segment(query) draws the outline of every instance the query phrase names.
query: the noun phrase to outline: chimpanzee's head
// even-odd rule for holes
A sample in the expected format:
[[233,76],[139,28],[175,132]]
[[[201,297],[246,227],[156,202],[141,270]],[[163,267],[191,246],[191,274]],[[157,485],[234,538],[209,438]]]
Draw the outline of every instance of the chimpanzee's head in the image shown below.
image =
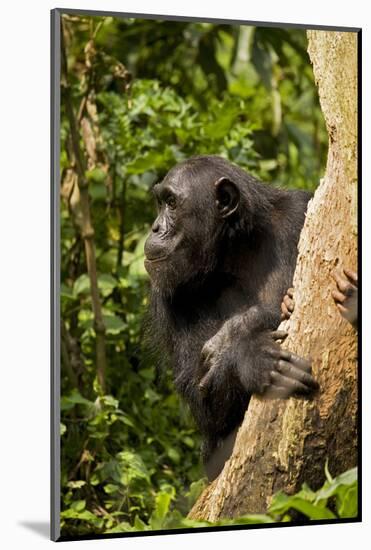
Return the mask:
[[229,220],[238,214],[240,199],[240,190],[234,179],[233,171],[238,169],[220,157],[194,157],[173,167],[163,180],[154,186],[153,190],[158,206],[158,215],[152,226],[152,230],[145,243],[145,266],[151,278],[152,286],[170,294],[181,284],[207,274],[215,268],[225,227]]

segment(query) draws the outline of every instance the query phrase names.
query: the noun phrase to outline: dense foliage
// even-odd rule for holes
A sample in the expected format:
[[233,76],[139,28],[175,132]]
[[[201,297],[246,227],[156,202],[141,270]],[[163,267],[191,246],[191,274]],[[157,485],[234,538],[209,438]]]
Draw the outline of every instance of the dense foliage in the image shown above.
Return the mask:
[[[187,523],[184,517],[205,483],[199,460],[199,438],[189,414],[173,390],[171,375],[148,354],[142,340],[143,316],[146,308],[148,280],[143,266],[143,243],[155,213],[149,188],[176,162],[193,154],[222,154],[262,179],[283,186],[314,189],[325,166],[327,140],[306,47],[305,31],[180,22],[73,16],[63,16],[63,46],[68,68],[62,68],[61,137],[61,330],[62,535],[176,527]],[[325,500],[304,489],[304,500],[317,499],[325,511]],[[283,496],[273,502],[282,507],[272,517],[285,513]],[[89,201],[84,203],[83,193],[88,187]],[[89,217],[93,231],[87,231]],[[98,323],[101,311],[103,327]]]
[[[326,480],[323,486],[315,492],[305,483],[297,494],[289,496],[282,492],[276,493],[273,497],[266,514],[252,514],[232,519],[224,519],[220,521],[213,522],[202,520],[195,520],[183,516],[178,509],[171,507],[172,495],[168,493],[162,493],[157,495],[154,508],[147,522],[142,521],[137,518],[133,525],[122,523],[109,530],[110,534],[125,531],[152,531],[158,529],[173,529],[201,527],[210,527],[224,525],[244,525],[282,523],[293,521],[305,523],[309,520],[331,520],[357,517],[358,509],[358,497],[357,468],[353,468],[335,478],[331,477],[330,473],[326,470]],[[79,516],[69,511],[63,512],[62,515],[76,519],[84,515],[83,509]]]

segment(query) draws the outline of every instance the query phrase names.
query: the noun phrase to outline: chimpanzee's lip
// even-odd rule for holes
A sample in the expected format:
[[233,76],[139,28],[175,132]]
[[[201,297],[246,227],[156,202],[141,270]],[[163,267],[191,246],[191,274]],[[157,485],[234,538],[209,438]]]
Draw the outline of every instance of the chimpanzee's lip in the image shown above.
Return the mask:
[[152,258],[145,257],[145,262],[150,263],[155,263],[160,262],[166,260],[168,256],[166,255],[164,256]]

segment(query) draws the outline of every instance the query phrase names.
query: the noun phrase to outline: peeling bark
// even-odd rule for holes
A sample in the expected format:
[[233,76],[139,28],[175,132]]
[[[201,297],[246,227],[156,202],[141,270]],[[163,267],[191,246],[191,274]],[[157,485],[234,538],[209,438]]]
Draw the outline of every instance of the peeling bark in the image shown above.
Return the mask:
[[294,278],[295,296],[295,310],[290,320],[280,326],[290,332],[284,346],[302,356],[312,356],[313,370],[322,390],[312,401],[299,399],[263,401],[253,397],[238,434],[233,453],[219,477],[207,487],[191,511],[190,518],[215,521],[221,518],[237,517],[247,513],[264,513],[274,493],[281,489],[290,494],[299,490],[304,480],[315,489],[324,482],[324,465],[328,457],[330,473],[336,475],[357,464],[357,343],[356,332],[339,314],[331,296],[333,285],[330,275],[335,266],[357,270],[357,33],[308,31],[308,47],[329,136],[329,148],[326,173],[309,205],[305,224],[300,238],[298,262]]

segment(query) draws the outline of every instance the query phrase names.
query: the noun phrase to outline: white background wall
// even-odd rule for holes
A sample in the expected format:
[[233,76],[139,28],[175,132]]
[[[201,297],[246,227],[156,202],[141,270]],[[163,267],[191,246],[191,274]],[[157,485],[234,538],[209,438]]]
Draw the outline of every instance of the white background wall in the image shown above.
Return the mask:
[[[0,254],[0,423],[0,546],[6,550],[16,548],[38,549],[54,544],[48,540],[49,496],[49,277],[50,270],[49,235],[50,170],[49,165],[49,67],[50,53],[49,10],[57,7],[213,17],[251,20],[363,27],[364,55],[364,127],[370,123],[370,18],[367,14],[369,4],[366,0],[336,1],[313,0],[306,2],[283,0],[250,2],[238,0],[223,2],[188,0],[184,3],[167,0],[126,0],[70,0],[56,4],[48,0],[18,1],[5,0],[1,7],[0,32],[1,47],[0,80]],[[366,534],[370,539],[370,401],[371,339],[366,337],[370,327],[370,316],[366,310],[370,303],[367,283],[371,278],[370,260],[367,254],[369,248],[371,192],[369,172],[370,164],[370,133],[364,130],[363,147],[365,157],[363,195],[364,211],[363,246],[364,278],[364,363],[363,367],[364,409],[364,524],[294,528],[184,535],[68,543],[75,548],[103,547],[139,549],[146,548],[157,549],[201,547],[205,545],[271,548],[323,548],[346,549],[366,547]]]

